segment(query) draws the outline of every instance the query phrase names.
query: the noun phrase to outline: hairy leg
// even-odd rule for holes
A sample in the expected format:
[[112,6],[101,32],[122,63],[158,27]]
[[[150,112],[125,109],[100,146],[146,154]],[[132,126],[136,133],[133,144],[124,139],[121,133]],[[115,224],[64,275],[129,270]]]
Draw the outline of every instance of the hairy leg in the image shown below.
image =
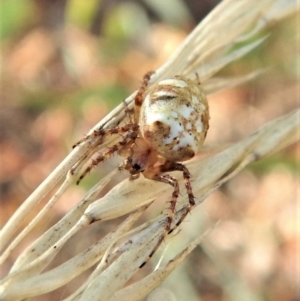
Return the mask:
[[85,176],[95,167],[100,163],[109,158],[116,152],[120,150],[126,146],[131,144],[134,143],[135,139],[137,138],[138,132],[138,125],[134,124],[128,124],[123,127],[112,129],[106,130],[106,134],[120,134],[126,132],[127,132],[125,136],[117,143],[112,146],[108,151],[104,153],[99,155],[96,159],[92,160],[90,164],[84,171],[79,178],[76,183],[78,185]]
[[105,129],[101,128],[93,131],[93,133],[88,135],[84,138],[80,140],[75,144],[74,143],[73,148],[90,139],[98,137],[104,137],[109,135],[118,134],[122,134],[127,132],[131,130],[132,131],[138,131],[139,127],[136,123],[130,123],[120,127],[109,129]]
[[135,122],[138,122],[140,113],[140,109],[142,105],[143,101],[143,95],[154,72],[153,71],[149,71],[144,75],[142,84],[137,93],[135,97],[134,110],[134,118]]
[[[179,226],[186,216],[195,205],[195,198],[193,194],[190,182],[190,173],[186,167],[182,164],[174,162],[168,162],[158,167],[150,168],[143,173],[145,177],[153,180],[165,183],[170,185],[174,188],[171,199],[167,217],[165,222],[164,231],[163,235],[159,239],[156,245],[149,255],[149,259],[140,266],[143,267],[146,263],[153,255],[157,250],[161,244],[165,237],[167,235],[172,232],[175,228]],[[172,229],[172,224],[176,210],[176,205],[179,194],[179,187],[178,180],[171,176],[163,173],[169,171],[182,171],[189,200],[189,204],[186,210],[182,215],[174,227]]]

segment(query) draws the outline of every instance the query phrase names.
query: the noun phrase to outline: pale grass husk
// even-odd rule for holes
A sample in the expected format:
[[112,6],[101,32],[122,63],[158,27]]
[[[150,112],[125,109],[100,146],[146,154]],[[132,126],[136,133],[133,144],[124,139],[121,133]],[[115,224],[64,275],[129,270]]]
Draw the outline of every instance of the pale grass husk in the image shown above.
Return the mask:
[[[87,192],[85,197],[61,220],[39,238],[26,250],[21,254],[9,273],[1,282],[0,293],[0,300],[20,300],[40,295],[62,286],[98,262],[98,267],[83,286],[65,300],[140,300],[159,284],[176,268],[202,239],[197,237],[191,244],[182,246],[182,252],[178,253],[171,261],[161,266],[154,272],[130,286],[123,288],[127,282],[149,255],[149,250],[154,247],[162,230],[163,214],[136,229],[131,230],[133,224],[152,201],[172,189],[166,185],[147,180],[142,177],[134,181],[124,180],[102,198],[95,201],[96,196],[111,179],[116,171],[113,171]],[[274,1],[266,0],[258,2],[247,0],[240,1],[228,0],[222,2],[186,39],[182,45],[166,63],[157,70],[151,80],[151,84],[175,74],[183,74],[193,78],[197,72],[208,94],[248,80],[258,75],[261,71],[233,79],[209,79],[220,69],[257,47],[265,39],[258,39],[233,51],[227,51],[236,43],[252,36],[271,22],[276,22],[296,9],[296,2]],[[199,205],[212,192],[249,164],[283,149],[299,140],[299,129],[300,111],[296,111],[267,124],[253,134],[218,153],[202,159],[198,158],[186,164],[193,176],[193,189]],[[22,240],[74,182],[82,165],[97,151],[114,142],[116,137],[102,141],[98,139],[90,140],[76,147],[18,209],[1,231],[0,241],[2,249],[10,241],[0,258],[2,264]],[[52,270],[42,273],[47,266],[71,237],[84,228],[97,221],[103,221],[121,216],[133,212],[119,227],[85,251]],[[12,240],[17,229],[16,224],[21,220],[56,186],[60,186],[36,218]],[[110,128],[122,122],[125,116],[124,103],[120,105],[94,127]],[[134,93],[125,100],[131,107]],[[104,256],[108,262],[100,260]],[[173,239],[170,234],[167,239]],[[69,172],[73,168],[74,174]]]

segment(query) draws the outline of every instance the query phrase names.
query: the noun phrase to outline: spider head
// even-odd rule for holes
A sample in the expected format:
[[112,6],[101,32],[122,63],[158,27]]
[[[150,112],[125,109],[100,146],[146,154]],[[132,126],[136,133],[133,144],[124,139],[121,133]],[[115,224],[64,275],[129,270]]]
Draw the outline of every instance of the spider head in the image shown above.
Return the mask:
[[137,175],[143,171],[141,166],[137,163],[134,163],[132,157],[128,157],[130,158],[125,159],[121,165],[120,165],[119,169],[121,170],[125,169],[125,170],[129,171],[129,173],[133,176]]

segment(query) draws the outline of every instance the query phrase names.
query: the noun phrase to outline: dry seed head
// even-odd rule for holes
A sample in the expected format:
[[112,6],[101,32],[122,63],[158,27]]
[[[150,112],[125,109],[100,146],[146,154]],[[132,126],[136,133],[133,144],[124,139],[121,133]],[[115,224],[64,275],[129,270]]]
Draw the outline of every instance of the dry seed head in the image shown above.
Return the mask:
[[173,78],[161,81],[157,84],[148,88],[145,92],[140,114],[139,122],[141,134],[148,144],[167,160],[175,162],[177,161],[181,162],[189,159],[199,152],[203,144],[209,125],[209,112],[206,97],[199,83],[193,81],[182,76],[175,76]]

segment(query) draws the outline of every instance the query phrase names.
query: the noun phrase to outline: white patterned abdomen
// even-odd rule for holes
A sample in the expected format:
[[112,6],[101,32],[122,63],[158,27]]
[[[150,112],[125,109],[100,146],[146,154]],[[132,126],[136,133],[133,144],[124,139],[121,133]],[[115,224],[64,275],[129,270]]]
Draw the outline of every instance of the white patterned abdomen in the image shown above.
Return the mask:
[[150,88],[145,92],[140,114],[140,119],[139,121],[141,134],[147,143],[166,159],[170,161],[184,161],[189,159],[199,152],[203,144],[209,125],[209,112],[206,97],[199,84],[193,81],[180,76],[176,76],[173,78],[162,81]]

